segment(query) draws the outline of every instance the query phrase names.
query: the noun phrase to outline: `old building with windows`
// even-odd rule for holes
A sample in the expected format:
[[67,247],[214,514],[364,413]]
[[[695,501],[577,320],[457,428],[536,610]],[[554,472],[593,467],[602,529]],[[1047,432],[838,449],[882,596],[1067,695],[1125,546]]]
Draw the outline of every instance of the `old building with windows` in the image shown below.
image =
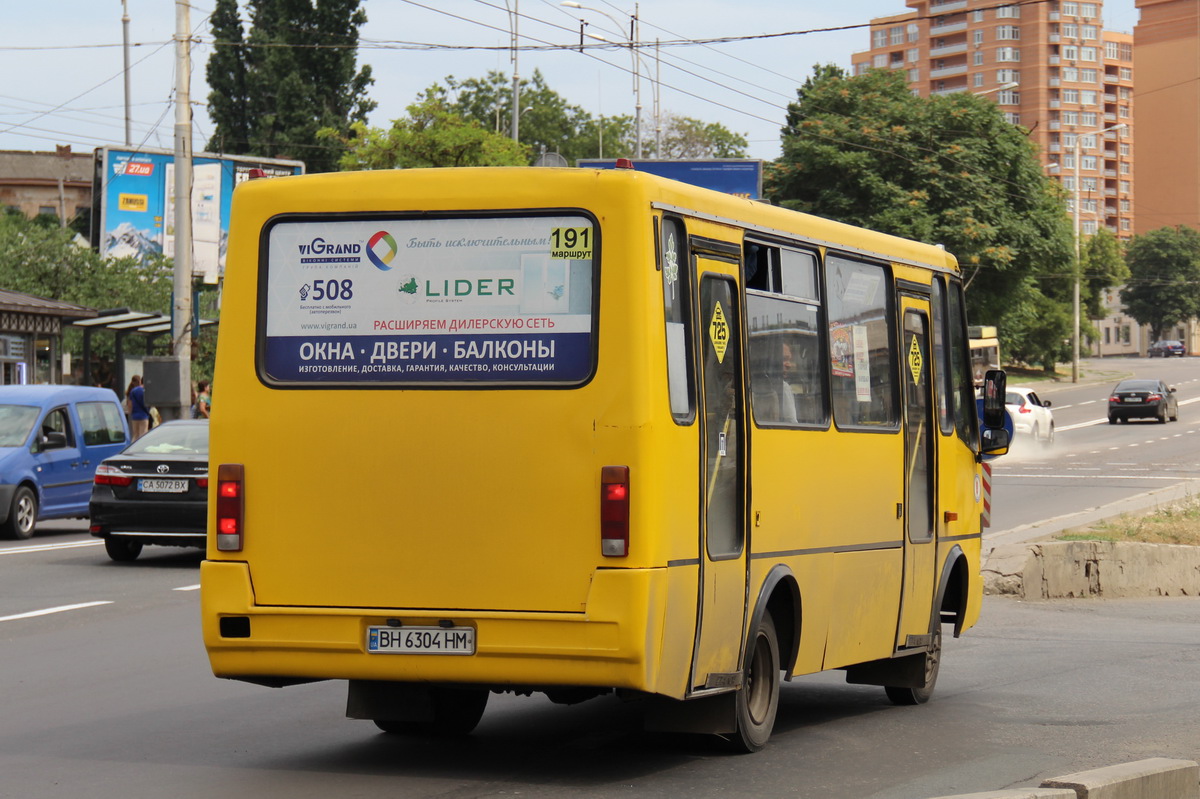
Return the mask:
[[59,146],[55,152],[0,151],[0,207],[18,211],[30,218],[44,214],[58,218],[63,226],[69,226],[77,217],[91,213],[94,159],[93,153],[74,153],[69,146]]

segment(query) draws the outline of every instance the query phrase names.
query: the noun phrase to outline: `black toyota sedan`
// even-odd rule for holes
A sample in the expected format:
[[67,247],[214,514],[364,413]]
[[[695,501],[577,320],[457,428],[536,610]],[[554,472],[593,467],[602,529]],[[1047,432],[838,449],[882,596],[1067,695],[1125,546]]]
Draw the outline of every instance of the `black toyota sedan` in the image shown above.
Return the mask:
[[204,548],[205,544],[207,508],[208,466],[208,419],[172,421],[157,426],[131,444],[119,454],[103,461],[96,470],[89,507],[91,534],[104,540],[106,551],[115,562],[136,560],[145,544]]
[[1161,381],[1152,379],[1129,379],[1119,382],[1110,395],[1108,405],[1108,423],[1113,424],[1135,418],[1150,418],[1162,423],[1178,420],[1178,405],[1175,387],[1170,387]]

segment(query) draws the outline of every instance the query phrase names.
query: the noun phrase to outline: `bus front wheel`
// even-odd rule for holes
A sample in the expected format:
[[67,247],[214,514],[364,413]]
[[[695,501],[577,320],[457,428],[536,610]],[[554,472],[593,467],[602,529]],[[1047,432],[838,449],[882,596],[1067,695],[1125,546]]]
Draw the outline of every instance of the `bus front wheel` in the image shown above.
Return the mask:
[[749,753],[759,751],[764,747],[771,734],[777,713],[780,689],[780,651],[777,632],[770,612],[765,612],[751,639],[743,675],[743,684],[737,694],[736,708],[737,720],[737,731],[731,742],[737,751]]

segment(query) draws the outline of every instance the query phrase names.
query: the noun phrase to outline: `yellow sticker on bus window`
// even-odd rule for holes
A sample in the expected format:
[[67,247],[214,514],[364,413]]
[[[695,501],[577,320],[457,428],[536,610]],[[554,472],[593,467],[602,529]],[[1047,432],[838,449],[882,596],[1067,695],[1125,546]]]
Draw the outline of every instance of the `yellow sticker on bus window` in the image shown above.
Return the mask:
[[593,258],[594,234],[592,227],[556,227],[551,229],[550,240],[551,247],[550,258],[555,259],[589,260]]
[[723,363],[723,359],[727,349],[729,340],[729,326],[719,300],[715,305],[713,314],[709,329],[710,338],[719,363]]
[[914,334],[911,339],[908,356],[908,362],[912,375],[914,383],[919,383],[923,365],[923,360],[921,350],[916,336]]

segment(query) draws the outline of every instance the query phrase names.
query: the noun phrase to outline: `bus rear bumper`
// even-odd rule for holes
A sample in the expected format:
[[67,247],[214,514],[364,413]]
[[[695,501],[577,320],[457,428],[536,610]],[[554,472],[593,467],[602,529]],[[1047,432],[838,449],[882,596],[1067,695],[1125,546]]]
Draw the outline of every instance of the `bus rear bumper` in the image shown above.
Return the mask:
[[[268,684],[286,684],[328,679],[397,681],[537,690],[550,687],[622,688],[660,693],[652,664],[659,662],[666,591],[666,570],[597,570],[585,612],[575,613],[291,607],[256,606],[249,565],[244,562],[205,561],[201,564],[201,603],[204,640],[215,676]],[[367,652],[368,627],[387,624],[398,619],[406,626],[439,626],[447,623],[475,629],[475,654],[380,654]]]

